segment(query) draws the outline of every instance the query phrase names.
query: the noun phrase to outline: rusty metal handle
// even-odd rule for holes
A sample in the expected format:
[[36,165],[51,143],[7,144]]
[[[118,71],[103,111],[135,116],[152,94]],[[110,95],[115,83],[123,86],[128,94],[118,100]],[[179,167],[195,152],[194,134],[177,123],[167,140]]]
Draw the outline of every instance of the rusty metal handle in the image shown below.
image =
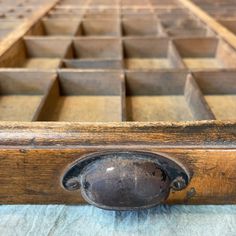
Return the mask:
[[100,208],[114,210],[125,210],[145,208],[154,206],[163,202],[168,198],[170,190],[179,191],[186,187],[190,180],[190,176],[187,170],[181,165],[172,159],[155,153],[132,151],[109,151],[111,152],[95,153],[80,159],[67,170],[62,179],[62,184],[65,189],[69,191],[75,191],[80,189],[82,196],[87,202]]

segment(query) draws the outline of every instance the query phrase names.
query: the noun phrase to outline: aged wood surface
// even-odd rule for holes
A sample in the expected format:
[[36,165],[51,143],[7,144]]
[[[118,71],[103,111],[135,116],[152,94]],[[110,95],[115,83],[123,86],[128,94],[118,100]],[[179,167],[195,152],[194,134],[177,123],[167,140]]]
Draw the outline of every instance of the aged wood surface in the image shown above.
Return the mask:
[[[83,155],[107,149],[103,147],[99,148],[92,147],[88,148],[59,148],[50,148],[46,150],[45,148],[23,149],[16,149],[2,148],[0,152],[1,156],[0,179],[1,187],[0,192],[1,196],[0,203],[64,203],[71,204],[84,202],[79,192],[69,192],[63,189],[60,184],[62,174],[67,166]],[[157,148],[146,148],[126,146],[130,150],[136,150],[149,151],[166,154],[180,161],[189,167],[190,171],[193,175],[190,183],[186,189],[179,192],[175,192],[171,193],[168,199],[168,203],[205,204],[225,204],[236,203],[235,177],[236,159],[236,154],[235,149],[198,149],[183,149],[179,148],[175,149]]]
[[0,56],[1,56],[12,46],[22,37],[23,37],[32,26],[44,15],[59,1],[57,0],[50,0],[49,3],[45,4],[36,11],[32,16],[27,19],[15,30],[5,38],[1,41],[0,46]]
[[47,122],[38,122],[32,123],[24,122],[0,122],[0,147],[19,148],[27,147],[32,148],[40,146],[47,148],[53,146],[59,147],[60,149],[72,146],[97,146],[116,147],[130,145],[136,145],[140,147],[149,146],[167,147],[200,148],[236,148],[236,131],[235,122],[219,121],[196,121],[194,122],[151,122],[147,123],[139,122],[115,123],[91,123],[61,122],[57,123]]
[[108,1],[82,1],[81,5],[71,1],[53,8],[58,1],[54,0],[45,4],[8,36],[0,42],[0,86],[1,90],[0,109],[1,113],[0,118],[0,203],[52,203],[71,204],[84,202],[79,192],[69,192],[63,189],[60,180],[67,166],[87,154],[107,150],[123,150],[146,151],[168,155],[185,165],[190,171],[192,179],[188,187],[180,192],[171,192],[167,203],[206,204],[223,204],[236,203],[236,125],[234,108],[236,89],[235,81],[236,71],[236,36],[220,24],[189,0],[163,1],[114,1],[113,5]]

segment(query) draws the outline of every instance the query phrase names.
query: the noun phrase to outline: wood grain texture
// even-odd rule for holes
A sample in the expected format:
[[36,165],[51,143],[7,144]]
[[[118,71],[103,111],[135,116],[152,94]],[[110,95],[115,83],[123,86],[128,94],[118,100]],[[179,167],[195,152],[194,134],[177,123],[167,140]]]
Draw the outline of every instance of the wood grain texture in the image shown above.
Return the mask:
[[68,147],[72,145],[81,147],[86,146],[112,146],[117,145],[119,146],[128,145],[168,147],[184,147],[219,148],[232,148],[236,147],[236,123],[233,121],[196,121],[192,122],[146,122],[148,123],[136,122],[114,123],[113,122],[105,123],[94,123],[60,122],[56,123],[50,122],[37,122],[33,123],[21,122],[0,122],[0,147],[18,147],[30,146],[34,147],[43,146],[48,147],[55,146]]
[[[13,149],[5,148],[0,150],[0,159],[1,163],[0,170],[0,181],[1,185],[0,194],[0,203],[35,203],[33,204],[51,203],[72,204],[84,202],[79,191],[73,192],[69,192],[63,189],[60,184],[61,176],[68,165],[85,155],[90,153],[107,150],[107,148],[102,147],[78,148],[63,148],[59,147],[46,149],[44,148],[24,149]],[[179,148],[175,149],[155,148],[139,148],[126,145],[123,149],[148,151],[160,153],[171,156],[187,166],[193,175],[190,183],[186,189],[179,192],[171,192],[167,202],[172,203],[199,204],[223,204],[236,203],[236,179],[234,171],[236,167],[236,149],[229,150],[211,149],[183,149]],[[108,150],[117,150],[121,148],[113,149],[109,148]]]
[[[168,30],[161,29],[163,37],[159,37],[158,23],[154,29],[148,27],[152,19],[142,23],[139,28],[129,29],[137,19],[128,19],[128,15],[137,14],[137,10],[148,15],[156,10],[151,2],[142,10],[134,8],[119,8],[119,16],[126,11],[125,30],[125,35],[138,34],[138,37],[122,38],[121,33],[121,21],[111,20],[83,19],[79,28],[80,16],[76,22],[72,21],[66,32],[60,28],[56,18],[42,22],[48,26],[45,32],[38,22],[57,1],[55,0],[46,4],[24,23],[0,43],[0,63],[2,67],[17,67],[27,58],[31,60],[25,67],[26,75],[30,72],[29,68],[39,64],[45,69],[53,67],[48,88],[45,81],[36,81],[25,79],[22,83],[36,94],[34,85],[42,83],[42,99],[30,103],[29,114],[24,112],[18,106],[19,114],[34,121],[78,121],[82,123],[70,122],[0,122],[0,203],[50,203],[71,204],[84,202],[79,191],[69,192],[63,189],[60,182],[65,169],[72,163],[85,155],[106,150],[123,150],[146,151],[167,155],[181,163],[189,169],[192,178],[188,187],[183,191],[171,193],[166,203],[206,204],[223,204],[236,203],[236,121],[208,121],[170,122],[197,119],[215,119],[214,112],[219,109],[211,103],[218,103],[211,97],[227,95],[232,105],[234,100],[230,91],[235,95],[235,71],[228,73],[222,70],[216,70],[209,72],[193,72],[195,80],[187,78],[188,68],[212,69],[216,67],[234,68],[236,64],[227,57],[235,58],[236,40],[232,34],[188,0],[178,0],[190,10],[176,9],[185,12],[187,18],[196,15],[197,21],[185,20],[176,21],[181,27],[187,24],[189,29],[196,24],[191,33],[199,35],[194,38],[174,38]],[[219,37],[206,37],[198,32],[199,19],[206,22],[208,28],[217,32]],[[2,92],[9,92],[19,81],[19,77],[12,84],[4,72],[1,80]],[[64,60],[71,63],[75,69],[57,69]],[[171,7],[164,7],[169,13],[165,28],[178,14],[171,14]],[[50,38],[23,37],[28,32],[30,36],[42,35],[58,35]],[[85,1],[85,7],[80,11],[83,16],[89,1]],[[88,72],[89,65],[94,60],[94,68]],[[124,5],[133,5],[132,0],[126,0]],[[14,95],[14,104],[22,104]],[[64,32],[68,39],[57,37]],[[54,15],[60,15],[60,9],[55,9]],[[146,122],[120,122],[128,120],[141,121]],[[186,33],[182,28],[179,32],[182,36]],[[4,95],[1,103],[8,103]],[[42,64],[42,58],[47,58],[46,63]],[[36,80],[43,71],[38,71]],[[223,117],[216,112],[216,118]],[[227,41],[231,46],[226,44],[221,37]],[[174,4],[177,0],[166,3]],[[111,63],[118,62],[117,67]],[[137,71],[126,71],[131,68]],[[227,107],[227,115],[231,112]],[[56,62],[50,60],[56,57]],[[118,121],[112,124],[108,121]],[[89,39],[84,36],[92,35]],[[153,122],[158,120],[166,122]],[[69,19],[63,26],[68,24]],[[32,28],[35,23],[39,24]]]

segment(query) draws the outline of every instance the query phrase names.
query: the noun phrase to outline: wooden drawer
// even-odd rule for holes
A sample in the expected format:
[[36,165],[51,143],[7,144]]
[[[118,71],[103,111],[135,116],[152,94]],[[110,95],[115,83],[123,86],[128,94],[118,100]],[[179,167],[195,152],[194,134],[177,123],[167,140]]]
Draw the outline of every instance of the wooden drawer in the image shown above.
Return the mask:
[[[36,7],[32,0],[32,14],[10,33],[6,36],[4,25],[0,26],[0,35],[4,31],[0,47],[0,204],[19,203],[49,204],[50,203],[73,204],[89,202],[103,208],[116,209],[142,208],[164,202],[182,204],[236,204],[235,176],[236,160],[236,36],[189,0],[150,0],[121,1],[95,0],[64,0],[62,1],[43,1]],[[101,189],[105,189],[113,204],[95,201],[101,193]],[[222,24],[233,26],[234,20],[221,20]],[[82,182],[86,177],[95,182]],[[95,167],[95,175],[87,175]],[[118,169],[113,176],[107,172]],[[159,196],[148,196],[148,191]],[[108,166],[107,160],[111,161],[114,166]],[[195,2],[205,9],[201,2]],[[106,174],[102,172],[107,164]],[[88,188],[92,188],[92,192],[86,192]],[[119,197],[115,196],[118,187]],[[149,171],[156,168],[157,172]]]

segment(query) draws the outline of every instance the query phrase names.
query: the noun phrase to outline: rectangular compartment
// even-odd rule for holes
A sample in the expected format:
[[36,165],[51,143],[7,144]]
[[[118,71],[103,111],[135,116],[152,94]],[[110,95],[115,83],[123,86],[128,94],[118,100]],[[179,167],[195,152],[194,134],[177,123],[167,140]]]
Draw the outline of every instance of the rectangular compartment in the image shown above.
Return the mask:
[[198,72],[192,73],[207,102],[216,119],[221,120],[236,120],[236,70],[229,70],[227,71],[222,71],[202,72]]
[[89,6],[94,7],[98,7],[99,5],[99,7],[103,6],[116,7],[119,5],[119,0],[112,0],[114,1],[108,0],[92,0],[89,2]]
[[122,117],[121,81],[122,73],[118,72],[89,72],[61,71],[55,84],[52,86],[38,119],[45,121],[67,121],[90,122],[100,122],[121,121]]
[[56,7],[52,9],[52,10],[48,12],[47,17],[48,18],[55,18],[55,20],[60,19],[64,19],[66,20],[76,18],[74,19],[78,19],[77,20],[82,18],[86,11],[86,8],[80,8],[72,6],[67,6],[69,7]]
[[147,38],[127,38],[123,40],[124,60],[125,68],[131,70],[146,69],[153,70],[162,69],[179,68],[183,68],[183,65],[174,47],[170,41],[166,38],[154,38],[151,37]]
[[146,15],[150,17],[155,16],[153,13],[152,8],[150,6],[144,7],[129,7],[125,6],[127,7],[122,7],[120,10],[120,12],[123,18],[124,17],[136,17],[140,15]]
[[[0,59],[0,67],[8,67],[23,68],[46,69],[56,69],[61,65],[61,61],[65,55],[72,40],[66,39],[53,38],[33,37],[25,37],[25,39],[19,42],[9,51]],[[14,58],[14,60],[11,59]]]
[[83,15],[84,19],[95,19],[99,20],[102,19],[102,20],[106,19],[115,20],[119,20],[119,8],[109,8],[103,7],[105,8],[86,8],[86,10]]
[[1,69],[0,72],[0,121],[33,121],[37,111],[48,88],[49,88],[50,84],[55,76],[55,74],[47,72],[12,70],[12,71]]
[[173,18],[167,19],[161,19],[161,23],[165,31],[169,36],[174,37],[180,37],[187,36],[185,37],[192,36],[190,37],[202,36],[206,36],[210,35],[210,32],[203,24],[196,20],[188,18],[175,18],[175,16],[171,17]]
[[87,0],[62,0],[58,2],[58,5],[63,5],[61,6],[66,5],[72,5],[73,6],[74,5],[79,6],[77,5],[82,5],[87,4]]
[[[160,26],[155,18],[148,18],[138,17],[137,15],[137,17],[125,19],[122,22],[122,35],[125,36],[154,36],[161,35],[162,33]],[[139,22],[138,24],[136,23]]]
[[79,26],[79,19],[69,19],[71,20],[65,19],[48,19],[46,18],[34,25],[28,33],[28,35],[33,35],[56,36],[74,36],[78,30]]
[[188,121],[193,120],[193,117],[187,103],[184,95],[184,91],[187,73],[185,72],[176,72],[126,72],[126,115],[128,121],[140,121],[144,122],[165,121]]
[[184,8],[166,7],[165,8],[161,7],[155,7],[154,10],[156,14],[159,18],[159,19],[164,20],[182,19],[193,19],[193,15],[192,15]]
[[79,36],[119,36],[120,34],[120,27],[119,22],[118,20],[98,19],[88,19],[81,21],[77,32],[78,37]]
[[234,49],[230,47],[227,43],[222,40],[215,38],[186,38],[184,39],[177,39],[173,40],[174,43],[187,68],[194,69],[207,69],[228,68],[236,68],[236,54]]
[[121,0],[121,6],[144,6],[149,5],[149,1],[147,0]]
[[67,59],[64,60],[63,67],[66,68],[89,69],[121,69],[123,64],[122,63],[122,51],[121,40],[112,38],[82,38],[78,39],[75,39],[68,53]]
[[88,38],[84,39],[80,38],[81,39],[74,39],[73,42],[72,48],[71,48],[73,52],[74,58],[83,59],[121,59],[122,57],[122,49],[121,40],[112,38]]
[[163,6],[168,7],[166,6],[171,7],[173,7],[181,5],[177,3],[179,2],[178,1],[172,0],[150,0],[150,3],[154,6]]

